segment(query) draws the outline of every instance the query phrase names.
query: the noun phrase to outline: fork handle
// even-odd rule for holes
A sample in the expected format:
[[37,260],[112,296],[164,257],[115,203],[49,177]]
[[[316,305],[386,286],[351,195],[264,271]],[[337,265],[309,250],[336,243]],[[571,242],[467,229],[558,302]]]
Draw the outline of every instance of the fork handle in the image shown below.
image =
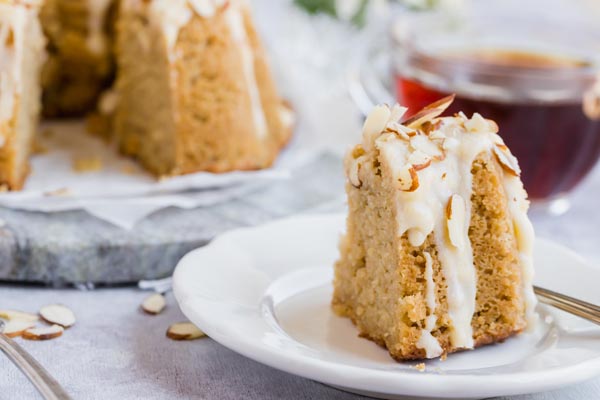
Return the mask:
[[43,397],[45,400],[69,400],[70,397],[53,377],[28,353],[18,344],[4,334],[0,334],[0,348],[11,360],[28,378]]
[[534,291],[541,302],[552,306],[600,325],[600,307],[590,303],[546,289],[534,287]]

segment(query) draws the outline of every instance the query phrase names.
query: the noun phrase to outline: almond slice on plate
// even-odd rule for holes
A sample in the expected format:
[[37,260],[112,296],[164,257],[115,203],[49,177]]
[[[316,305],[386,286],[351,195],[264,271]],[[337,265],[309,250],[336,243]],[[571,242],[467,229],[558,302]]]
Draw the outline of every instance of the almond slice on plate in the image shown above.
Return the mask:
[[3,333],[7,336],[12,338],[17,337],[22,335],[24,331],[35,327],[36,323],[35,321],[17,320],[11,320],[4,325],[4,329],[2,333]]
[[439,116],[451,105],[454,100],[455,95],[450,95],[430,104],[403,122],[403,126],[404,125],[411,128],[416,129],[422,124],[427,121],[430,121]]
[[148,314],[152,315],[156,315],[162,312],[166,306],[166,300],[164,296],[160,293],[154,293],[146,298],[143,302],[141,306],[142,310]]
[[10,321],[14,320],[18,320],[27,321],[37,322],[39,319],[38,315],[33,314],[20,311],[12,310],[0,310],[0,318],[5,319]]
[[55,324],[65,328],[68,328],[74,325],[76,321],[76,318],[74,314],[70,309],[63,305],[57,304],[54,304],[45,306],[40,309],[39,313],[43,320],[44,320],[50,324]]
[[26,330],[22,333],[22,337],[27,340],[34,340],[38,341],[54,339],[62,335],[64,331],[63,327],[59,325],[54,325],[47,327],[35,328],[31,328]]
[[206,336],[206,334],[193,324],[190,322],[179,322],[181,323],[176,323],[170,326],[169,327],[166,333],[166,336],[174,340],[192,340],[202,338]]
[[459,195],[455,194],[450,197],[446,208],[447,226],[449,239],[453,246],[461,249],[465,243],[465,232],[466,210],[466,205],[464,199]]

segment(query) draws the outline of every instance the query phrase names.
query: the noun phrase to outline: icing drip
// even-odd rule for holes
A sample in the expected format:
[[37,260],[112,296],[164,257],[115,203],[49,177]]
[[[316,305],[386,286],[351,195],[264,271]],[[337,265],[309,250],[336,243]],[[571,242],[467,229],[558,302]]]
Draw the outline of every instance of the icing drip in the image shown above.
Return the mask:
[[[38,9],[37,8],[38,2],[27,1],[0,4],[0,123],[13,119],[17,96],[30,89],[35,90],[25,77],[29,75],[23,71],[39,67],[45,54],[43,50],[46,45],[37,18]],[[28,54],[36,56],[36,62],[29,62]],[[32,93],[33,99],[38,97]]]
[[104,54],[107,50],[106,35],[103,29],[109,7],[112,3],[112,0],[87,0],[88,20],[88,25],[87,48],[94,54],[99,55]]
[[535,308],[537,304],[537,298],[534,292],[533,287],[534,268],[532,254],[533,254],[534,230],[532,224],[527,216],[527,212],[529,205],[525,192],[520,181],[517,177],[508,177],[504,181],[504,188],[509,200],[509,211],[512,217],[515,234],[519,251],[519,257],[522,268],[523,289],[527,324],[529,329],[533,328],[538,318]]
[[[399,237],[406,234],[411,246],[420,247],[432,232],[447,287],[448,315],[451,321],[450,339],[453,348],[473,348],[474,344],[471,323],[476,305],[477,275],[473,260],[473,251],[469,237],[469,227],[471,218],[472,164],[481,153],[494,154],[503,168],[503,185],[509,200],[509,213],[512,219],[522,268],[523,294],[528,324],[532,326],[536,316],[535,311],[536,300],[532,286],[533,269],[532,260],[533,229],[527,217],[528,201],[520,180],[518,164],[497,134],[497,125],[476,114],[470,119],[461,113],[454,117],[437,118],[432,117],[426,133],[398,123],[398,107],[391,111],[385,107],[377,107],[365,123],[362,148],[368,150],[374,147],[378,150],[381,162],[389,167],[393,182],[397,182],[396,199],[396,217]],[[431,304],[429,300],[430,317],[418,343],[434,358],[437,351],[430,331],[436,326]],[[358,174],[363,157],[349,157],[346,170],[351,183],[358,188],[361,183]],[[434,284],[426,275],[428,290],[433,290]],[[420,120],[418,129],[424,128]]]
[[268,130],[267,123],[256,78],[254,64],[255,61],[252,48],[251,48],[244,24],[243,17],[238,7],[228,7],[226,14],[227,23],[232,36],[239,48],[244,76],[251,104],[253,121],[257,136],[260,138],[266,137]]
[[435,291],[435,283],[433,277],[433,262],[430,254],[425,251],[424,255],[426,262],[425,274],[426,286],[426,297],[427,307],[429,311],[429,315],[426,319],[426,324],[425,329],[422,329],[420,338],[417,343],[417,347],[426,350],[426,358],[435,358],[440,356],[444,352],[438,341],[431,333],[435,327],[437,319],[435,315],[436,306]]

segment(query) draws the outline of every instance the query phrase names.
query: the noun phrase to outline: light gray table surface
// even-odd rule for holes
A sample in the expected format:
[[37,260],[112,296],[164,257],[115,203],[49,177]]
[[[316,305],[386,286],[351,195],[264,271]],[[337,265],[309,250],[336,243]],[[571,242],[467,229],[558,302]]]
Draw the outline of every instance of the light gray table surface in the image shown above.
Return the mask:
[[[36,311],[40,306],[56,302],[64,303],[73,309],[79,318],[77,324],[58,339],[46,342],[18,341],[55,376],[76,399],[157,399],[180,398],[233,399],[314,399],[318,398],[351,399],[359,397],[264,366],[234,353],[208,338],[190,342],[175,342],[165,338],[165,330],[170,324],[184,319],[172,297],[165,312],[158,316],[148,316],[139,311],[139,305],[147,294],[134,288],[98,289],[91,291],[0,285],[0,307]],[[539,236],[549,237],[574,249],[595,264],[600,265],[600,214],[598,210],[600,195],[600,169],[597,170],[573,196],[573,209],[563,217],[549,218],[538,212],[532,216]],[[331,163],[332,172],[319,175],[331,180],[325,191],[321,185],[303,183],[295,193],[287,183],[280,183],[250,197],[265,209],[264,213],[256,213],[250,223],[257,223],[285,215],[286,203],[268,204],[267,197],[286,198],[289,203],[304,204],[304,209],[339,209],[336,201],[342,192],[341,172]],[[37,398],[36,393],[16,368],[4,357],[0,357],[0,400]],[[551,392],[510,397],[511,400],[600,399],[600,378],[588,382]],[[317,198],[326,205],[319,207],[317,200],[305,202]],[[226,205],[221,205],[219,209],[227,209]]]

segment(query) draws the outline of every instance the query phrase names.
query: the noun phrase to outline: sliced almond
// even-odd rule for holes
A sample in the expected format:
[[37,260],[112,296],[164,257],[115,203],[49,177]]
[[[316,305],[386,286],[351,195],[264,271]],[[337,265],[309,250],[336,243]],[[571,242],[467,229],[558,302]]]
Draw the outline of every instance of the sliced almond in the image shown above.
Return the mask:
[[494,154],[504,170],[515,176],[520,177],[521,171],[517,159],[510,152],[506,146],[501,147],[496,144],[493,148]]
[[445,154],[444,150],[440,147],[438,143],[431,140],[427,136],[421,135],[413,137],[410,141],[411,147],[416,150],[420,151],[435,160],[441,161],[441,160],[445,159]]
[[446,211],[448,233],[450,242],[457,248],[462,248],[465,243],[465,239],[466,205],[464,200],[459,194],[453,194],[450,198],[447,204]]
[[426,154],[418,150],[416,150],[409,156],[408,160],[412,165],[416,172],[417,171],[422,170],[426,168],[431,165],[432,159]]
[[143,302],[141,306],[142,310],[147,313],[152,315],[156,315],[162,312],[166,306],[166,300],[164,296],[158,292],[147,297]]
[[433,120],[435,118],[441,115],[452,103],[454,101],[455,95],[450,95],[439,100],[427,106],[402,123],[406,126],[416,129],[421,126],[424,122]]
[[415,169],[411,164],[408,164],[400,170],[397,177],[398,184],[398,188],[402,191],[408,192],[412,192],[419,188],[419,182],[417,173]]
[[400,104],[396,104],[392,107],[390,116],[388,121],[395,122],[399,122],[400,120],[408,110],[408,108],[398,105]]
[[43,320],[51,324],[55,324],[65,328],[68,328],[74,325],[76,321],[75,315],[70,309],[63,305],[57,304],[54,304],[45,306],[40,309],[39,313]]
[[22,335],[25,330],[35,327],[36,323],[35,321],[17,320],[11,320],[5,324],[3,332],[5,335],[12,338],[17,337]]
[[31,321],[36,322],[40,319],[37,315],[29,313],[13,310],[0,310],[0,318],[5,319],[10,321],[15,320]]
[[37,340],[37,341],[54,339],[62,335],[64,331],[63,327],[55,324],[49,327],[33,328],[28,329],[23,332],[22,335],[23,338],[29,340]]
[[391,132],[395,134],[400,138],[406,140],[410,140],[410,137],[414,136],[418,133],[416,130],[409,128],[397,122],[391,122],[386,125],[385,132]]
[[179,322],[181,323],[176,323],[170,326],[166,332],[166,336],[174,340],[192,340],[201,338],[206,336],[206,334],[193,324],[190,322]]
[[377,105],[368,116],[365,121],[363,127],[363,135],[367,140],[372,137],[379,134],[384,131],[385,128],[389,121],[391,115],[391,111],[387,105]]

